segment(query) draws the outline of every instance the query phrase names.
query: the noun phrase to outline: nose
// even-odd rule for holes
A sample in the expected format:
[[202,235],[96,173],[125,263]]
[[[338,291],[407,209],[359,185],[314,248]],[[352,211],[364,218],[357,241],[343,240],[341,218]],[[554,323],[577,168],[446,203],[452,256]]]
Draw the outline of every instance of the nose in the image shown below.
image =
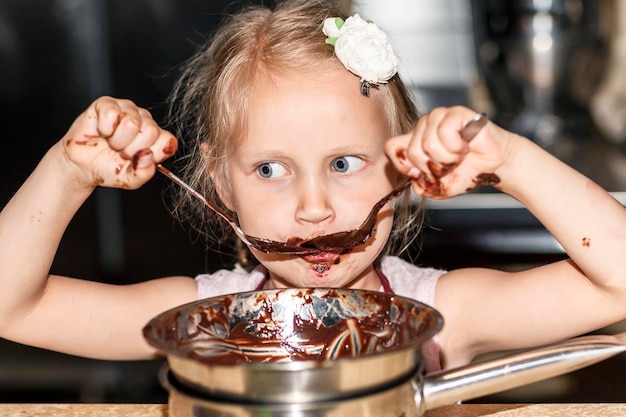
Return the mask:
[[333,218],[334,212],[330,203],[329,194],[329,189],[324,180],[317,177],[307,179],[300,184],[298,192],[299,197],[298,204],[296,211],[296,219],[298,222],[305,223],[319,224]]

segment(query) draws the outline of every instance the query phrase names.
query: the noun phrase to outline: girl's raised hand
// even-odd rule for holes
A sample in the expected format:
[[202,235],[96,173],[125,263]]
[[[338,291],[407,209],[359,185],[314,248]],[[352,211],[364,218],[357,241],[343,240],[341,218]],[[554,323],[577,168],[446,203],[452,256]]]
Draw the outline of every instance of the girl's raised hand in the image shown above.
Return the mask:
[[394,137],[388,140],[385,145],[386,153],[399,172],[413,179],[413,190],[420,195],[435,199],[444,199],[468,192],[481,185],[496,185],[501,181],[498,172],[506,161],[510,152],[510,138],[517,136],[491,123],[487,123],[470,142],[465,141],[461,135],[461,130],[476,113],[464,107],[457,106],[449,108],[437,108],[420,118],[415,128],[411,133]]
[[160,162],[175,154],[177,147],[177,140],[171,133],[160,128],[148,111],[135,105],[132,101],[102,97],[92,103],[74,122],[60,143],[69,164],[77,169],[77,185],[90,187],[101,186],[129,189],[136,189],[148,181],[155,173],[155,163]]

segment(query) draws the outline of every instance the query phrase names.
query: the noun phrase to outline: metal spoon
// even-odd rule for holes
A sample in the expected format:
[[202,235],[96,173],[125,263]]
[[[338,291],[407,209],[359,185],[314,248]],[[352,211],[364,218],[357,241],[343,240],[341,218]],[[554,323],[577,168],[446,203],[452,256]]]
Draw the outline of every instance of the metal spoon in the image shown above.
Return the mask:
[[245,234],[235,219],[216,205],[208,200],[202,195],[161,164],[156,165],[157,170],[163,174],[197,198],[203,202],[204,204],[229,223],[239,238],[247,245],[255,249],[268,253],[279,253],[296,255],[300,254],[319,253],[319,249],[302,248],[298,245],[290,244],[252,236]]
[[[355,229],[316,237],[300,243],[299,246],[305,248],[317,249],[321,251],[338,250],[344,250],[365,243],[368,239],[374,235],[378,212],[388,201],[399,195],[410,185],[412,180],[409,179],[393,190],[374,205],[368,216],[360,226]],[[467,123],[460,132],[461,136],[466,142],[470,142],[479,132],[488,121],[488,117],[483,113],[478,113]]]
[[[155,165],[159,171],[200,200],[207,206],[229,223],[239,238],[250,247],[266,253],[279,253],[289,255],[302,255],[313,254],[325,251],[335,251],[342,252],[365,243],[368,239],[374,235],[378,212],[387,202],[401,194],[411,183],[410,179],[404,182],[385,196],[375,204],[365,220],[361,225],[354,229],[316,237],[308,240],[304,240],[298,243],[288,243],[275,241],[268,239],[256,237],[245,234],[234,218],[215,205],[161,164]],[[487,122],[489,118],[484,114],[476,114],[464,127],[461,131],[462,138],[469,142]]]

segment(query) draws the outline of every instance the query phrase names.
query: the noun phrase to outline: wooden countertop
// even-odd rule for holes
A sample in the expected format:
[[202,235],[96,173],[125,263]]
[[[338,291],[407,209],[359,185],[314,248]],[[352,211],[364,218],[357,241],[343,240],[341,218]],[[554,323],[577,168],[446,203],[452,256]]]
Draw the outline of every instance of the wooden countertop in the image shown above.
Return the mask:
[[[626,415],[626,403],[609,403],[607,404],[467,404],[443,406],[427,412],[423,417],[536,417],[540,416],[551,417],[589,417],[593,416],[616,417]],[[50,416],[61,417],[169,417],[167,405],[163,404],[0,404],[0,416],[7,417],[46,417]]]

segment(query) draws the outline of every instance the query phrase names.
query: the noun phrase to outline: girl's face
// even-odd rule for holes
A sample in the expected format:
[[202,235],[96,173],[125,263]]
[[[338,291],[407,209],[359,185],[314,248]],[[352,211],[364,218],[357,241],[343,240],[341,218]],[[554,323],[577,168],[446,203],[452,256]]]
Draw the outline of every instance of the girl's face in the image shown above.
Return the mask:
[[[390,136],[390,130],[381,99],[373,87],[370,99],[360,94],[358,79],[340,66],[324,73],[302,74],[260,77],[251,94],[247,122],[248,130],[240,146],[232,156],[228,170],[233,194],[227,203],[238,215],[242,229],[248,234],[280,241],[311,238],[320,235],[352,229],[360,225],[373,205],[397,184],[398,176],[384,153],[383,144]],[[381,285],[372,265],[388,238],[393,218],[391,202],[380,212],[376,236],[366,243],[345,254],[323,253],[313,256],[297,256],[270,254],[253,251],[255,255],[270,271],[269,287],[348,287],[378,290]]]

